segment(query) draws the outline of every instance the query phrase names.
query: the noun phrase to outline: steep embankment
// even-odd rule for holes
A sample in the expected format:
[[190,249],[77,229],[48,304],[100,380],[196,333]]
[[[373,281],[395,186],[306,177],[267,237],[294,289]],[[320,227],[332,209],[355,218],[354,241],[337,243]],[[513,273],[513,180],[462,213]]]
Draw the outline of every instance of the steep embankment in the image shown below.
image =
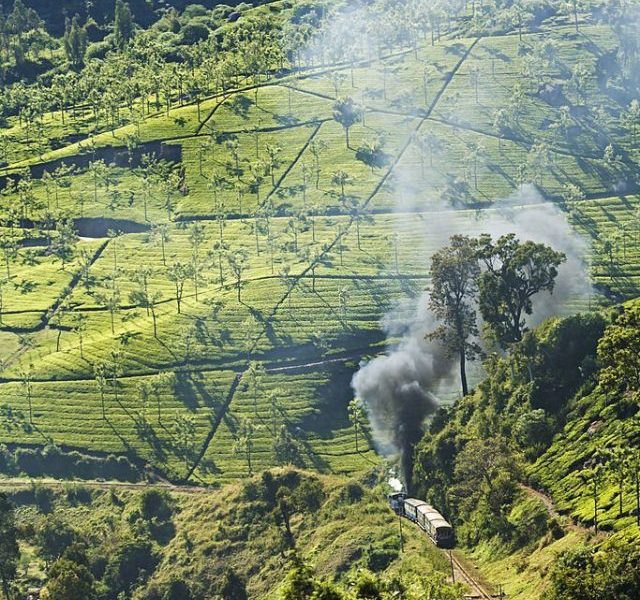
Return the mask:
[[[516,344],[505,358],[492,357],[486,362],[487,376],[477,389],[449,410],[438,414],[417,450],[416,477],[421,492],[442,508],[457,528],[458,541],[486,577],[498,589],[501,584],[511,599],[530,600],[541,598],[572,578],[564,572],[561,578],[555,576],[559,569],[574,568],[580,578],[579,564],[590,569],[585,561],[567,564],[557,558],[577,552],[582,545],[597,546],[604,556],[623,548],[618,557],[632,556],[639,535],[638,486],[640,465],[636,367],[638,338],[640,312],[635,302],[609,314],[591,314],[551,320]],[[623,575],[628,567],[620,566],[620,577],[627,589],[636,589]],[[606,588],[614,574],[602,572],[602,585]],[[574,598],[573,591],[564,590],[562,598]]]

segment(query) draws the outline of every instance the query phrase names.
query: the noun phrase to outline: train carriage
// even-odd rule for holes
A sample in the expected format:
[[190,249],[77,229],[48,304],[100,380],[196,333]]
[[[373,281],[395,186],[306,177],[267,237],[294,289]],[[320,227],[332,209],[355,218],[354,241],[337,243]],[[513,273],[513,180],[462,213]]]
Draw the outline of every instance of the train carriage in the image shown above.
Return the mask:
[[406,494],[400,492],[388,495],[391,508],[398,514],[406,517],[419,525],[427,534],[437,546],[448,548],[453,546],[454,542],[453,528],[435,508],[422,500],[412,498],[408,498]]
[[417,522],[425,531],[434,542],[437,545],[441,547],[451,547],[453,544],[453,530],[451,526],[437,510],[428,504],[424,504],[417,507]]
[[428,506],[426,502],[417,499],[411,498],[405,498],[403,503],[404,509],[404,515],[411,520],[418,523],[418,509],[422,506]]

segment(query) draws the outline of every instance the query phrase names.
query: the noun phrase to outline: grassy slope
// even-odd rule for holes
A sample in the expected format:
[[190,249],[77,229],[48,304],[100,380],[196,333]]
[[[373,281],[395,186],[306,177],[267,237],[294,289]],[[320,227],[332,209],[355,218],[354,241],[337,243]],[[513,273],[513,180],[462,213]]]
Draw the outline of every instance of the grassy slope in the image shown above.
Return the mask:
[[[179,577],[193,585],[217,580],[226,568],[230,567],[246,581],[249,598],[266,598],[273,597],[290,565],[281,553],[282,534],[260,501],[248,499],[246,486],[230,483],[217,491],[196,493],[174,492],[173,533],[153,545],[162,558],[151,580],[160,583]],[[304,509],[292,518],[292,528],[299,556],[314,565],[318,574],[329,578],[342,577],[350,570],[359,566],[366,567],[373,552],[385,550],[391,560],[385,569],[390,573],[447,571],[447,557],[437,549],[419,529],[409,526],[404,527],[405,553],[400,555],[397,518],[387,507],[382,486],[370,487],[363,483],[359,488],[364,494],[360,500],[350,502],[345,499],[347,479],[336,476],[320,476],[288,470],[275,470],[274,477],[295,491],[297,479],[319,481],[323,496],[322,506],[317,510]],[[74,529],[101,553],[104,547],[115,544],[133,530],[141,530],[141,522],[132,516],[139,506],[140,491],[116,489],[112,493],[106,490],[92,490],[90,503],[69,503],[66,491],[55,492],[52,515]],[[21,492],[16,498],[20,502],[19,523],[38,528],[44,517],[27,492]],[[23,562],[35,584],[43,571],[43,565],[33,557],[33,548],[25,544]],[[251,482],[259,487],[259,478]],[[117,505],[113,500],[113,493],[118,499]]]
[[[550,145],[552,164],[538,183],[544,194],[558,197],[567,183],[576,182],[590,195],[607,197],[586,200],[571,207],[575,223],[592,237],[617,236],[623,224],[630,230],[636,199],[611,195],[612,168],[623,178],[635,151],[618,118],[622,106],[591,81],[589,94],[610,116],[605,133],[623,153],[623,163],[611,168],[603,163],[604,142],[565,79],[578,61],[593,66],[599,55],[611,49],[612,37],[604,26],[584,26],[579,36],[565,26],[554,26],[522,38],[524,48],[547,36],[557,42],[558,58],[550,73],[572,105],[571,136],[552,135],[546,126],[558,116],[558,110],[529,90],[516,126],[499,140],[492,113],[508,102],[523,59],[517,35],[450,40],[347,69],[337,95],[352,95],[367,106],[366,122],[352,128],[352,147],[385,136],[385,151],[414,181],[399,194],[385,168],[372,172],[346,148],[341,127],[331,119],[335,91],[328,72],[288,79],[203,102],[200,125],[194,104],[148,116],[140,126],[140,141],[166,140],[180,149],[190,194],[174,197],[176,216],[185,220],[205,217],[202,260],[210,261],[196,302],[191,281],[186,284],[183,315],[176,315],[172,284],[165,276],[158,239],[146,234],[126,234],[117,240],[81,241],[90,251],[107,241],[89,270],[97,290],[105,291],[117,262],[122,308],[114,315],[115,337],[107,311],[80,282],[67,297],[88,319],[82,354],[69,317],[63,316],[59,352],[56,327],[25,336],[10,328],[38,326],[61,293],[76,265],[62,272],[50,257],[37,256],[38,267],[29,266],[27,250],[20,250],[5,298],[5,328],[0,356],[6,361],[0,393],[17,411],[0,438],[9,443],[37,443],[46,439],[94,451],[133,452],[178,476],[195,466],[175,452],[173,421],[176,412],[194,417],[196,450],[204,448],[204,464],[194,474],[207,480],[234,478],[245,470],[231,448],[239,420],[251,414],[244,380],[224,411],[232,379],[247,367],[247,353],[268,364],[281,361],[312,362],[325,355],[352,357],[337,377],[327,368],[304,368],[292,378],[269,375],[263,389],[280,389],[288,407],[285,421],[304,432],[307,463],[341,472],[360,471],[370,458],[355,452],[355,441],[346,417],[349,375],[359,356],[377,352],[381,339],[377,320],[400,298],[418,295],[424,284],[426,257],[441,241],[430,224],[434,218],[455,220],[465,232],[479,228],[474,211],[443,212],[439,195],[446,180],[465,181],[470,200],[480,207],[515,190],[519,165],[540,136]],[[35,180],[34,192],[45,204],[58,205],[74,216],[121,218],[144,224],[142,180],[126,168],[116,167],[110,184],[99,183],[96,203],[92,175],[80,170],[54,192]],[[627,253],[613,274],[600,254],[593,259],[599,282],[626,294],[635,290],[635,236],[615,245],[616,256]],[[119,403],[111,389],[107,393],[108,421],[102,420],[100,396],[92,374],[94,363],[107,359],[122,333],[131,336],[122,348],[123,376],[118,387]],[[219,282],[215,253],[207,256],[219,236],[216,211],[225,219],[224,243],[247,253],[242,302],[238,304],[227,265]],[[266,235],[264,215],[254,215],[257,197],[249,188],[251,163],[255,160],[265,160],[267,145],[281,147],[280,164],[260,187],[260,200],[270,199],[277,216],[270,219],[271,240]],[[157,307],[159,334],[155,339],[146,312],[130,304],[135,269],[141,264],[152,266],[151,289],[163,295]],[[14,123],[10,135],[16,153],[12,166],[78,154],[80,142],[38,156]],[[341,201],[331,173],[344,168],[354,180],[345,190],[352,200],[375,211],[357,226]],[[179,384],[146,402],[138,390],[158,370],[176,371]],[[186,229],[170,223],[171,237],[166,249],[168,260],[188,261],[192,252]],[[437,134],[444,146],[423,166],[410,136],[414,132]],[[148,197],[148,219],[153,222],[167,221],[164,192],[156,185]],[[121,146],[136,127],[130,125],[94,136],[95,146]],[[319,159],[320,177],[303,192],[304,170],[314,166],[309,141],[327,144]],[[32,370],[35,428],[26,423],[27,400],[19,379],[26,369]],[[257,440],[257,465],[270,465],[268,426],[261,428]],[[477,190],[468,152],[476,144],[484,148],[477,167]],[[64,137],[59,113],[48,116],[52,139]],[[240,173],[232,173],[233,161],[227,142],[238,141]],[[214,172],[224,178],[216,205],[209,182]],[[481,71],[477,102],[469,75],[476,65]],[[267,399],[263,392],[256,420],[264,422]],[[391,214],[400,196],[405,209],[420,213]],[[150,422],[151,436],[140,436],[142,418]],[[421,82],[425,66],[431,70],[426,95]],[[309,207],[318,217],[295,217]],[[330,408],[336,419],[316,418]],[[216,422],[212,443],[203,447]],[[288,278],[279,277],[284,266],[290,267]],[[318,277],[313,290],[311,264]],[[154,416],[160,403],[160,423]]]

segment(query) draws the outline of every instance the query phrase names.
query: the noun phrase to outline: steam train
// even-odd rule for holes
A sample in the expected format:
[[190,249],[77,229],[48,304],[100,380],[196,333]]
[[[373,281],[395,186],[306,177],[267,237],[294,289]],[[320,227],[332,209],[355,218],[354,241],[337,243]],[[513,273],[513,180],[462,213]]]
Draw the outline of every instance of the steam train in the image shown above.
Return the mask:
[[428,534],[431,539],[438,547],[449,548],[453,547],[454,543],[454,535],[453,528],[435,508],[421,500],[407,497],[407,494],[403,492],[389,494],[389,502],[392,509],[398,515],[403,516],[416,523]]

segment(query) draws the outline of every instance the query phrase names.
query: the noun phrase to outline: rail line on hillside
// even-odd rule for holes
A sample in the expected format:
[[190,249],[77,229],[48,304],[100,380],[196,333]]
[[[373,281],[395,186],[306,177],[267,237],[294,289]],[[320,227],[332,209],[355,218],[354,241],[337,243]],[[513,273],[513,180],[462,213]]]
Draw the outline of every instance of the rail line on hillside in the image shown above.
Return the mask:
[[486,600],[492,600],[495,598],[505,598],[504,594],[490,594],[482,584],[474,577],[469,572],[463,565],[459,559],[454,556],[453,552],[448,552],[448,556],[452,564],[452,568],[455,580],[463,583],[471,589],[471,594],[465,594],[465,598],[469,600],[478,598]]

